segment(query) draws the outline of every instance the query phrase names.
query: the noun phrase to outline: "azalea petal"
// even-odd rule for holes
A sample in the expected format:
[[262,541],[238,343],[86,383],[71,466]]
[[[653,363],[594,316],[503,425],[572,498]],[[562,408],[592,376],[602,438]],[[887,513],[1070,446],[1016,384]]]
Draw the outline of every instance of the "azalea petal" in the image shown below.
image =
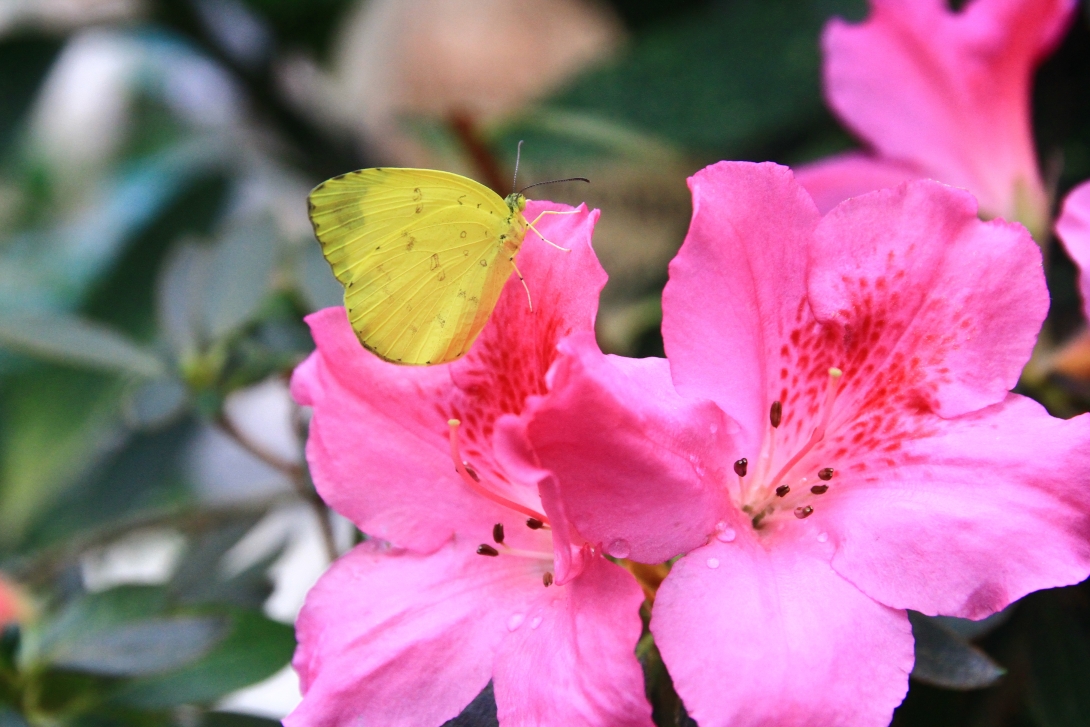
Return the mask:
[[1084,315],[1090,320],[1090,182],[1085,182],[1069,193],[1064,202],[1061,215],[1055,226],[1056,233],[1068,253],[1079,269],[1079,285],[1084,307]]
[[[730,469],[739,455],[731,436],[738,428],[713,402],[684,400],[674,391],[667,362],[662,359],[633,359],[602,355],[590,333],[568,337],[560,345],[561,354],[551,373],[551,394],[534,400],[522,431],[507,430],[512,439],[524,438],[528,447],[513,443],[496,447],[509,455],[504,463],[554,487],[572,526],[591,543],[602,543],[609,555],[650,563],[662,562],[703,543],[730,508],[723,483],[737,478]],[[530,448],[537,460],[528,464]]]
[[843,201],[879,189],[896,187],[903,182],[927,176],[911,166],[879,158],[858,152],[851,152],[827,158],[795,168],[795,179],[809,192],[822,215],[826,213]]
[[[997,221],[979,222],[971,194],[929,181],[916,181],[893,190],[875,192],[843,203],[826,216],[818,227],[811,250],[809,300],[818,321],[840,327],[839,347],[817,341],[829,363],[846,373],[842,404],[855,398],[870,410],[926,406],[944,416],[954,416],[1001,401],[1015,384],[1030,355],[1049,305],[1039,249],[1022,226]],[[823,379],[826,373],[819,368],[815,375]]]
[[927,417],[906,426],[920,428],[917,437],[903,440],[896,450],[858,458],[865,466],[847,466],[818,505],[811,520],[826,527],[838,549],[832,567],[870,596],[892,607],[977,619],[987,616],[1032,591],[1077,583],[1090,575],[1090,473],[1090,414],[1065,421],[1051,417],[1034,401],[1012,394],[1002,403],[951,421]]
[[945,0],[872,0],[870,18],[857,26],[833,19],[823,36],[825,89],[829,104],[845,122],[882,155],[917,166],[936,179],[972,190],[988,214],[1044,222],[1048,201],[1037,168],[1030,118],[1030,87],[1034,68],[1059,40],[1076,6],[1076,0],[974,0],[961,12],[950,11]]
[[447,418],[441,408],[450,397],[450,376],[445,367],[406,367],[388,363],[361,348],[342,308],[329,308],[307,317],[318,350],[293,373],[292,393],[298,403],[314,407],[307,444],[307,457],[318,494],[336,511],[352,520],[363,532],[424,553],[440,547],[456,530],[486,533],[506,512],[468,489],[456,476],[449,449]]
[[778,343],[804,313],[806,252],[810,237],[820,218],[811,198],[794,180],[789,169],[773,164],[721,162],[696,173],[689,181],[693,196],[693,219],[684,244],[670,265],[670,277],[663,294],[663,335],[674,381],[682,395],[712,399],[740,423],[739,448],[744,452],[757,453],[768,421],[768,408],[778,381],[771,379],[765,361],[779,349]]
[[456,475],[450,451],[448,419],[460,419],[461,455],[501,496],[539,511],[537,489],[509,479],[493,459],[491,437],[496,418],[522,410],[526,397],[546,391],[545,374],[556,353],[556,341],[571,330],[593,330],[598,294],[607,279],[591,248],[591,236],[598,212],[533,201],[525,209],[531,222],[545,209],[572,213],[544,215],[534,226],[551,240],[572,250],[563,253],[529,234],[517,262],[538,302],[531,313],[522,283],[515,275],[508,280],[493,315],[467,357],[452,364],[411,368],[385,362],[361,348],[341,308],[330,308],[307,317],[318,349],[293,375],[292,392],[298,402],[315,408],[306,451],[317,489],[325,501],[367,533],[417,551],[429,552],[441,546],[455,532],[474,537],[486,536],[494,523],[512,520],[515,513],[474,493]]
[[450,365],[450,373],[456,388],[451,401],[452,415],[462,421],[463,454],[480,473],[501,484],[510,479],[495,463],[492,452],[493,429],[499,417],[522,412],[527,397],[546,393],[546,374],[556,354],[558,340],[575,331],[593,331],[599,295],[608,278],[593,251],[590,240],[600,212],[543,202],[529,202],[524,214],[531,223],[545,211],[566,213],[544,215],[534,225],[553,243],[569,249],[570,253],[550,246],[532,232],[528,233],[516,261],[526,280],[525,288],[515,275],[508,282],[491,319],[465,358]]
[[731,543],[715,541],[677,561],[657,593],[651,628],[672,680],[688,711],[701,727],[827,727],[831,725],[885,727],[907,691],[907,678],[913,663],[913,641],[906,613],[876,603],[831,570],[828,563],[830,545],[821,542],[808,524],[800,523],[793,541],[783,537],[770,549],[752,529],[741,531]]
[[652,727],[650,706],[644,696],[643,674],[634,652],[642,627],[639,611],[644,595],[630,574],[602,557],[592,558],[581,576],[566,587],[548,589],[515,621],[508,621],[516,626],[503,640],[497,651],[494,685],[500,725],[576,726],[591,727]]
[[493,654],[507,632],[507,618],[543,591],[539,575],[528,572],[528,560],[513,557],[487,558],[476,555],[468,545],[452,543],[429,556],[386,552],[370,541],[338,560],[311,591],[297,622],[298,647],[293,663],[300,676],[304,699],[297,709],[283,721],[286,727],[346,727],[364,724],[380,724],[392,727],[435,727],[456,716],[487,684],[492,674]]

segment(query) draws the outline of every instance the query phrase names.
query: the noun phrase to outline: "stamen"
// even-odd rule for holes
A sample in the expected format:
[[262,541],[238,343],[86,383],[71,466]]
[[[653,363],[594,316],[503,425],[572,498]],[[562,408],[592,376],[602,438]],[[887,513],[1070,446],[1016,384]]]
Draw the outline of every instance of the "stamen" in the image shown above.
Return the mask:
[[476,471],[470,466],[468,462],[463,461],[462,464],[471,478],[476,482],[480,483],[480,477]]
[[800,519],[804,519],[808,517],[812,514],[814,510],[812,506],[806,505],[807,506],[796,507],[794,510],[794,514],[796,518]]
[[748,469],[748,460],[745,458],[741,458],[734,463],[734,470],[738,477],[742,478],[746,476]]
[[491,546],[486,544],[482,544],[477,547],[476,554],[492,557],[496,557],[500,554],[498,550]]
[[821,480],[826,481],[831,480],[835,473],[835,469],[828,467],[819,471],[818,476]]
[[[770,487],[776,487],[778,482],[823,439],[832,414],[833,407],[842,374],[841,370],[835,367],[829,369],[829,381],[822,420],[812,433],[808,441],[781,469],[770,483]],[[774,413],[776,406],[779,402],[775,402],[773,406]]]
[[782,420],[782,402],[778,401],[774,401],[770,408],[770,423],[773,428],[778,428]]
[[545,587],[552,585],[554,578],[553,574],[550,572],[544,572],[542,580]]
[[525,550],[511,548],[507,548],[501,553],[504,555],[509,555],[516,556],[538,560],[544,560],[552,562],[554,559],[554,554],[542,552]]
[[824,494],[829,488],[829,485],[823,484],[821,485],[815,485],[810,488],[810,490],[813,494],[818,495]]
[[534,530],[542,529],[545,525],[543,521],[537,518],[531,517],[526,522],[527,527]]
[[451,456],[455,464],[455,469],[469,488],[487,499],[528,516],[544,525],[549,520],[546,516],[528,507],[503,496],[485,486],[475,472],[471,475],[460,455],[458,440],[458,430],[461,423],[457,418],[448,420]]
[[493,528],[492,532],[493,540],[498,544],[503,544],[505,535],[504,531],[504,527],[502,523],[496,523]]
[[787,485],[782,485],[777,487],[775,492],[777,497],[785,497],[790,491],[790,487]]

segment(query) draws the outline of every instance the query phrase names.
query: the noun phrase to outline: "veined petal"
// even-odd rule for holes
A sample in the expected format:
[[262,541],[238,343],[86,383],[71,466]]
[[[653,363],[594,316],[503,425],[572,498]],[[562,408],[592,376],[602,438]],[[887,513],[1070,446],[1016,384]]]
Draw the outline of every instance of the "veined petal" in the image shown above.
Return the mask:
[[749,530],[730,543],[713,542],[676,562],[657,594],[651,628],[675,686],[688,711],[702,727],[827,727],[831,725],[885,727],[907,691],[908,674],[913,665],[913,640],[906,614],[875,602],[839,576],[828,566],[829,547],[808,523],[769,549]]
[[1084,307],[1084,315],[1090,320],[1090,182],[1084,182],[1069,193],[1064,202],[1061,215],[1055,226],[1055,230],[1065,249],[1079,269],[1079,285]]
[[951,11],[944,0],[872,0],[870,18],[855,26],[836,19],[828,24],[823,38],[825,90],[829,103],[847,124],[883,156],[914,165],[940,181],[969,189],[978,197],[984,212],[1043,226],[1048,204],[1036,161],[1030,118],[1030,86],[1036,65],[1060,39],[1076,6],[1075,0],[975,0],[959,13]]
[[844,200],[880,189],[895,187],[906,181],[926,177],[924,173],[909,165],[887,160],[859,152],[850,152],[833,156],[795,168],[795,178],[810,194],[821,213],[825,214]]
[[450,376],[444,367],[403,367],[385,362],[360,347],[343,308],[329,308],[307,317],[318,348],[293,374],[292,393],[298,403],[314,407],[307,444],[307,457],[316,488],[325,501],[368,534],[420,552],[431,552],[447,541],[456,530],[486,533],[504,510],[469,490],[456,476],[449,451],[447,418],[441,409],[450,396]]
[[744,452],[758,452],[765,431],[771,392],[777,381],[769,381],[765,361],[800,315],[809,314],[805,298],[806,249],[820,216],[808,194],[795,182],[789,168],[767,163],[720,162],[697,173],[688,181],[693,195],[693,219],[682,248],[670,265],[670,277],[663,294],[663,336],[674,382],[682,395],[712,399],[740,424],[739,447]]
[[565,587],[548,588],[522,615],[515,629],[504,638],[497,651],[494,684],[499,720],[504,727],[520,725],[607,727],[652,727],[650,706],[644,696],[643,674],[634,652],[642,627],[639,610],[644,594],[629,573],[599,556],[589,560],[581,576]]
[[287,727],[353,727],[360,724],[380,724],[392,727],[435,727],[456,716],[487,684],[492,674],[494,652],[508,631],[507,619],[543,592],[540,576],[527,571],[532,564],[521,558],[489,558],[478,556],[470,544],[452,542],[427,557],[406,553],[385,553],[371,540],[337,561],[312,590],[296,625],[300,645],[292,662],[299,674],[304,697],[302,703],[283,721]]
[[[550,394],[533,399],[521,433],[538,459],[526,474],[544,480],[550,474],[571,524],[587,541],[603,544],[609,555],[651,563],[662,562],[703,543],[731,508],[724,482],[735,478],[730,467],[739,456],[731,436],[738,428],[713,402],[684,400],[673,390],[668,364],[662,359],[630,359],[602,354],[590,333],[567,337],[560,345],[561,354],[552,370]],[[510,453],[508,467],[519,467],[518,444],[499,448]],[[528,459],[523,448],[520,461]]]
[[827,360],[814,374],[823,384],[828,366],[839,366],[846,374],[840,400],[845,409],[853,402],[868,410],[903,408],[915,402],[944,416],[954,416],[1002,401],[1016,382],[1031,353],[1049,305],[1039,249],[1021,225],[978,220],[975,199],[966,192],[928,181],[920,181],[846,201],[828,214],[817,228],[810,254],[809,302],[819,323],[837,328],[838,346],[826,347]]
[[1049,416],[1037,402],[1012,394],[1002,404],[952,420],[926,419],[916,437],[903,439],[896,450],[867,456],[846,467],[843,480],[826,495],[811,519],[817,527],[825,527],[837,548],[832,567],[867,594],[888,606],[977,619],[995,612],[1033,590],[1075,584],[1090,575],[1090,463],[1090,414],[1064,421]]

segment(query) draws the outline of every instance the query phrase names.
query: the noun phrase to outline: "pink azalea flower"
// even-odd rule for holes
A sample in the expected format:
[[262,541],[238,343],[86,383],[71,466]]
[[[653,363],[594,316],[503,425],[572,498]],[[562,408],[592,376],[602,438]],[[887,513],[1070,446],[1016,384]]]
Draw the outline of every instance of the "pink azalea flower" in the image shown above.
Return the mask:
[[[546,236],[573,249],[559,253],[531,234],[517,259],[533,297],[533,312],[518,278],[509,281],[490,321],[466,358],[448,365],[415,368],[390,365],[367,353],[357,342],[342,308],[326,309],[308,318],[318,349],[295,371],[291,389],[298,402],[314,407],[307,452],[317,490],[329,504],[374,538],[340,559],[312,590],[296,625],[300,644],[293,663],[300,676],[304,700],[285,721],[287,727],[378,724],[400,727],[435,727],[456,716],[492,680],[501,725],[584,725],[650,727],[650,707],[643,694],[643,676],[633,651],[641,633],[642,592],[633,577],[586,544],[566,521],[561,500],[511,476],[493,456],[492,435],[499,423],[522,412],[527,395],[543,393],[558,341],[572,332],[593,330],[598,296],[606,277],[590,246],[597,211],[575,214],[545,216],[537,225]],[[555,205],[531,201],[526,212],[532,218]]]
[[1060,216],[1055,225],[1055,233],[1071,258],[1079,269],[1079,286],[1086,316],[1090,320],[1090,263],[1090,182],[1084,182],[1069,193],[1064,202]]
[[[1069,193],[1064,202],[1061,214],[1054,227],[1056,235],[1079,270],[1079,288],[1083,303],[1084,316],[1090,321],[1090,232],[1090,182],[1085,182]],[[1090,331],[1084,330],[1065,343],[1046,360],[1046,369],[1077,378],[1090,379]]]
[[0,628],[8,624],[25,620],[29,615],[29,608],[25,598],[15,586],[0,576]]
[[1037,165],[1030,118],[1031,86],[1034,69],[1060,40],[1073,14],[1077,0],[972,0],[961,12],[950,11],[946,0],[871,0],[871,16],[857,26],[833,19],[823,36],[825,89],[828,103],[847,125],[874,150],[872,155],[851,154],[835,157],[801,169],[797,177],[825,212],[843,199],[911,177],[928,177],[972,191],[978,198],[983,215],[1022,221],[1036,234],[1045,231],[1049,204]]
[[523,474],[553,481],[573,525],[587,538],[642,562],[660,562],[683,552],[658,591],[650,627],[679,693],[700,727],[886,725],[905,693],[913,659],[913,639],[905,609],[979,619],[1031,591],[1078,582],[1090,574],[1090,415],[1059,421],[1029,399],[1009,393],[1030,353],[1049,304],[1038,247],[1019,224],[980,221],[972,195],[934,182],[920,180],[846,201],[824,217],[788,169],[771,164],[719,163],[691,178],[695,214],[685,243],[672,264],[663,302],[667,361],[604,357],[587,333],[564,340],[549,388],[517,422],[507,421],[501,439],[505,462],[529,445],[534,453]]

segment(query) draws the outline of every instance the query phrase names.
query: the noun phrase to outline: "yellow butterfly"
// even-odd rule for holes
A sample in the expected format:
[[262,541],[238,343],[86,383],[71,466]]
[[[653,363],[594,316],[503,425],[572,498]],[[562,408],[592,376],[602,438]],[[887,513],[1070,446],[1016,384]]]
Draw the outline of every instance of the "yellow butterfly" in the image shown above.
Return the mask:
[[335,275],[345,288],[345,305],[353,329],[363,346],[387,361],[402,364],[427,365],[453,361],[466,353],[485,325],[511,272],[517,270],[514,260],[529,229],[534,227],[523,214],[527,198],[519,191],[504,199],[483,185],[461,175],[433,170],[374,167],[340,175],[317,186],[307,198],[313,230]]

